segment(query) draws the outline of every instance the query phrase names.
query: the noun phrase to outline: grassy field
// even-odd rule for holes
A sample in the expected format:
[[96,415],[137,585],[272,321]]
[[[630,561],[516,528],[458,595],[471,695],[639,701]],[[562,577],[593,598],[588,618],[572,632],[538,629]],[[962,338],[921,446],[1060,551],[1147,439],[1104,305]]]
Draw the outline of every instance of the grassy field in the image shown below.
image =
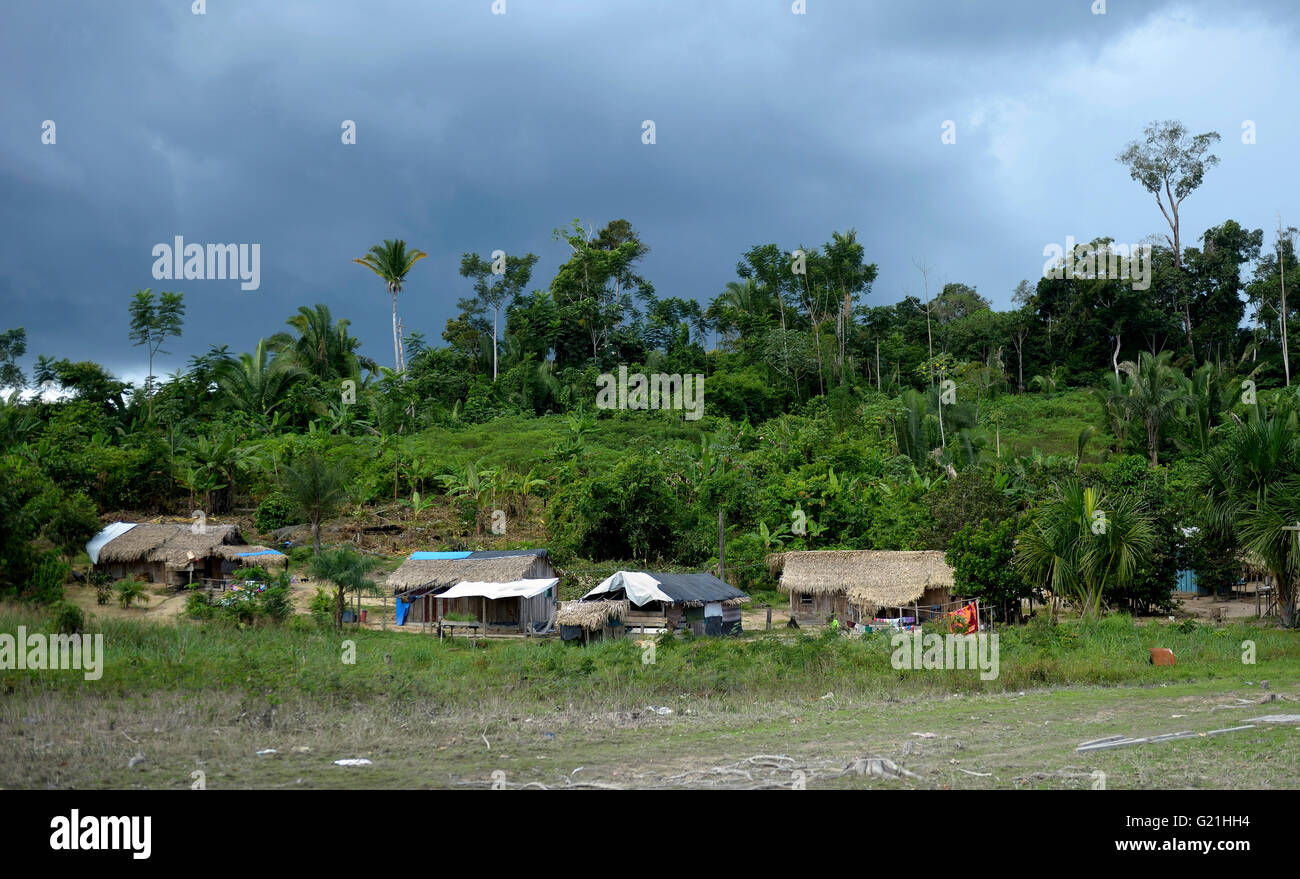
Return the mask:
[[[104,620],[107,658],[102,680],[86,682],[78,672],[0,671],[1,786],[8,788],[187,788],[200,770],[209,788],[350,787],[565,786],[668,787],[1092,787],[1100,770],[1108,787],[1294,788],[1300,781],[1300,726],[1267,724],[1244,732],[1078,755],[1077,744],[1104,736],[1214,730],[1263,714],[1293,713],[1300,696],[1300,640],[1292,633],[1240,625],[1219,629],[1192,623],[1138,625],[1123,616],[1094,625],[1032,626],[1002,634],[999,678],[986,682],[970,671],[896,671],[890,665],[889,639],[776,633],[660,644],[651,665],[632,641],[581,647],[552,642],[494,641],[479,647],[398,633],[324,633],[302,624],[275,629]],[[29,607],[0,605],[0,631],[50,631],[48,620]],[[859,774],[855,760],[884,756],[917,777]],[[1158,669],[1146,661],[1148,646],[1170,646],[1180,664]],[[374,765],[346,769],[332,764],[340,758],[368,758]],[[1256,665],[1243,665],[1241,643],[1255,641]],[[344,638],[355,642],[355,664],[344,663]]]
[[1004,458],[1031,454],[1035,449],[1046,455],[1071,457],[1075,454],[1077,441],[1081,431],[1090,426],[1095,429],[1085,450],[1084,462],[1095,463],[1100,461],[1104,450],[1113,446],[1114,440],[1099,405],[1087,390],[1077,389],[1051,394],[1024,394],[1007,398],[1001,429],[1002,454]]

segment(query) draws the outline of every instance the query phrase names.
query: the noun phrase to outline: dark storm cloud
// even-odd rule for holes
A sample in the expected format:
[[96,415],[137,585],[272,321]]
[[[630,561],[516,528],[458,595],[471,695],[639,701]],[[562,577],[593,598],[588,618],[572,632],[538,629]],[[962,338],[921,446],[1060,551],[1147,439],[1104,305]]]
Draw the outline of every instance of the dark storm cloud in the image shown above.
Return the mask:
[[[1003,306],[1016,282],[1040,271],[1044,243],[1105,234],[1133,242],[1161,227],[1158,211],[1113,158],[1153,118],[1181,118],[1194,130],[1219,130],[1223,163],[1187,205],[1187,229],[1194,235],[1228,217],[1268,228],[1295,203],[1288,161],[1300,133],[1290,111],[1295,13],[1288,4],[1109,2],[1106,16],[1091,15],[1088,0],[871,4],[807,0],[807,15],[792,16],[789,2],[507,2],[507,15],[492,16],[490,0],[428,3],[208,2],[204,17],[177,3],[17,2],[0,10],[0,224],[0,327],[27,326],[31,353],[97,359],[121,374],[139,378],[143,359],[127,342],[127,299],[138,286],[184,290],[187,326],[160,373],[217,343],[247,351],[301,305],[322,302],[352,321],[370,356],[389,362],[388,305],[377,278],[349,261],[385,237],[401,237],[432,255],[413,270],[401,305],[406,326],[436,340],[468,285],[456,275],[461,252],[539,252],[534,287],[544,286],[566,254],[550,232],[576,217],[593,226],[626,216],[653,248],[644,268],[661,294],[710,299],[732,278],[740,253],[758,242],[818,246],[834,231],[855,226],[881,274],[869,301],[885,304],[921,287],[911,260],[924,257],[942,280],[969,282]],[[177,235],[189,242],[261,243],[261,287],[244,294],[236,281],[155,281],[151,248]],[[1259,144],[1240,144],[1243,119],[1259,123]],[[39,143],[44,119],[58,123],[57,145]],[[357,145],[339,143],[344,119],[357,122]],[[957,124],[957,144],[941,144],[941,123]],[[656,123],[656,144],[640,143],[645,118]]]

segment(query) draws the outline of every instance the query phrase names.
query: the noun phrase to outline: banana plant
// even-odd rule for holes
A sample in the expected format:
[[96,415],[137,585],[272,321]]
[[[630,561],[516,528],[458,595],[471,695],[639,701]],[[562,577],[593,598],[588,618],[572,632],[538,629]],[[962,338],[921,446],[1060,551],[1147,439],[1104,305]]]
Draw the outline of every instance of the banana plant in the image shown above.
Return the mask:
[[814,538],[818,538],[828,530],[828,526],[813,519],[808,519],[806,523],[807,533],[806,538],[809,549],[813,546]]
[[783,525],[775,530],[769,530],[765,522],[760,520],[757,531],[753,534],[761,540],[765,553],[781,549],[790,532],[788,526]]
[[418,521],[420,514],[433,506],[435,501],[433,497],[429,496],[422,497],[418,490],[413,490],[410,499],[402,501],[403,505],[406,506],[412,510],[412,521]]
[[492,481],[497,471],[490,469],[480,469],[483,462],[481,458],[479,462],[467,462],[462,472],[451,471],[440,476],[449,497],[468,497],[473,499],[476,511],[475,520],[476,536],[482,536],[482,513],[485,501],[492,490]]

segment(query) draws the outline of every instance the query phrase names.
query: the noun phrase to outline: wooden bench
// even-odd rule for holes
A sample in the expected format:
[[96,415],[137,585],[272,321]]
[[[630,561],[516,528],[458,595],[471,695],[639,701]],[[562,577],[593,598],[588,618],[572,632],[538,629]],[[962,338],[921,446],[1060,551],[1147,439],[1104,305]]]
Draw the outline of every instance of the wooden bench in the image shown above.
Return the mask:
[[454,637],[456,628],[462,628],[467,630],[466,635],[476,640],[482,627],[478,621],[460,621],[440,619],[437,626],[437,634],[440,640],[443,636],[443,630],[447,629],[450,637]]

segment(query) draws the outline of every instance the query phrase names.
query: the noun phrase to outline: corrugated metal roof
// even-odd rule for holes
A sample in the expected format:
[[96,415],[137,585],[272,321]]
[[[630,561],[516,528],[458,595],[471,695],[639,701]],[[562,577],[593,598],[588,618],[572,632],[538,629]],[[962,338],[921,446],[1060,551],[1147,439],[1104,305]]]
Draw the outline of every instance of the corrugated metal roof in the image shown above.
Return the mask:
[[611,596],[622,594],[639,607],[651,601],[667,601],[674,604],[693,602],[706,603],[748,598],[745,593],[731,586],[710,573],[695,573],[681,574],[635,571],[618,571],[585,595],[583,599],[590,599],[600,595]]
[[475,559],[503,558],[525,556],[542,557],[546,557],[548,553],[547,549],[543,548],[541,549],[507,550],[505,551],[474,551],[468,554],[468,558]]
[[651,576],[659,582],[661,590],[677,601],[691,601],[714,602],[746,597],[746,593],[726,583],[710,573],[677,574],[650,572]]

